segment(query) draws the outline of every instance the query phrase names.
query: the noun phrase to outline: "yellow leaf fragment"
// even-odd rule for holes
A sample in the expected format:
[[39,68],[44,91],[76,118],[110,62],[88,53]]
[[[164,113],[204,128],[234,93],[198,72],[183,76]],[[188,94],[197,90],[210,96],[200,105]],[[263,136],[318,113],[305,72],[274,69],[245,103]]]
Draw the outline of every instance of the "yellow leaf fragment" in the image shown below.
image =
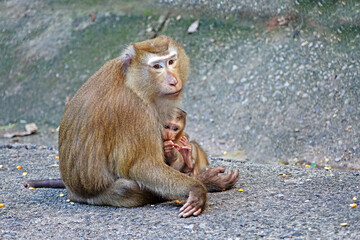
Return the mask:
[[348,223],[341,223],[340,225],[341,227],[345,227],[348,226]]
[[237,190],[240,192],[241,192],[245,191],[242,189]]
[[301,43],[301,46],[306,46],[308,43],[308,41],[303,41],[305,42]]
[[310,168],[310,165],[305,165],[306,168]]
[[357,207],[357,204],[355,203],[353,203],[349,205],[353,208]]
[[62,193],[58,196],[63,197],[64,197],[64,194]]
[[30,187],[29,190],[34,190],[35,188],[34,187]]
[[56,159],[59,159],[59,156],[56,156]]
[[4,207],[5,205],[1,203],[0,206],[0,207]]

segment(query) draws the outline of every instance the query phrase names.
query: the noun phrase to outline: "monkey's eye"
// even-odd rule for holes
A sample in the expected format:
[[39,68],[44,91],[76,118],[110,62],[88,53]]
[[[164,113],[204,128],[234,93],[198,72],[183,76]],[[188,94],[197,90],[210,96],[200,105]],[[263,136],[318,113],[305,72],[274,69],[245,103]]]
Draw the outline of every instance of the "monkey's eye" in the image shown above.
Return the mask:
[[173,130],[176,131],[180,128],[177,127],[174,127]]
[[153,67],[155,69],[160,69],[161,67],[161,65],[159,64],[154,64]]
[[165,130],[166,129],[170,129],[170,126],[168,125],[164,125]]
[[174,64],[175,60],[172,59],[168,61],[169,66],[170,65]]

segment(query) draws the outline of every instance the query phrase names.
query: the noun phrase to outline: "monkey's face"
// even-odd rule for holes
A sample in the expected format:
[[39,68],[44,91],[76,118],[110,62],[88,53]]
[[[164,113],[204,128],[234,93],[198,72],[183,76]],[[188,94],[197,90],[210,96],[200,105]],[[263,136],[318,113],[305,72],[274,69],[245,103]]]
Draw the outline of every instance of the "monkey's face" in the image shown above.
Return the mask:
[[183,84],[178,72],[178,57],[176,49],[170,47],[168,52],[167,50],[164,55],[150,54],[147,63],[149,73],[156,82],[158,89],[158,95],[168,98],[174,98],[178,97],[181,93]]
[[162,134],[163,135],[162,137],[164,141],[168,141],[169,140],[174,141],[176,140],[178,135],[182,132],[183,128],[183,126],[174,122],[171,121],[165,124],[164,123],[164,128]]

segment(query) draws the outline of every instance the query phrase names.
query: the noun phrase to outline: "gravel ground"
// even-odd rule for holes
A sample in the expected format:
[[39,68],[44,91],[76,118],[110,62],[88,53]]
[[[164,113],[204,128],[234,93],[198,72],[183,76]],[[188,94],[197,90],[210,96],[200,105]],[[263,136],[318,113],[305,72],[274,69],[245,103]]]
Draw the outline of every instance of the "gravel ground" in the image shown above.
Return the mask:
[[[56,157],[58,153],[54,147],[15,144],[15,145],[0,145],[0,164],[5,166],[0,171],[0,203],[5,204],[0,210],[0,239],[190,239],[291,239],[359,239],[360,207],[351,208],[350,204],[360,202],[351,200],[354,196],[360,199],[359,183],[360,176],[359,172],[259,164],[227,159],[212,159],[211,166],[224,166],[229,169],[240,169],[240,179],[234,188],[225,192],[209,194],[209,202],[207,210],[200,216],[186,219],[178,218],[177,213],[180,207],[174,202],[129,209],[87,205],[67,202],[66,191],[57,189],[40,189],[30,190],[23,186],[27,179],[58,178],[59,174]],[[347,223],[347,227],[342,227],[340,223]],[[62,192],[65,197],[59,197]],[[245,191],[239,193],[240,188]],[[21,166],[21,170],[16,169]]]

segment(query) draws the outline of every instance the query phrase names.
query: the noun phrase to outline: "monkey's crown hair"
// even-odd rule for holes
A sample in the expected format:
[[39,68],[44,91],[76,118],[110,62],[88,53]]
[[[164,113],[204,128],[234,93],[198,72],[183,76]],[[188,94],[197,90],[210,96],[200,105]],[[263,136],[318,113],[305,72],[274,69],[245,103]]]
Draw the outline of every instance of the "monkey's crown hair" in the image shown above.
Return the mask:
[[177,108],[175,108],[171,111],[169,113],[167,117],[168,120],[173,119],[179,120],[182,119],[186,119],[187,113],[181,109],[176,107]]
[[141,42],[134,43],[133,46],[136,52],[137,51],[144,51],[152,53],[160,53],[165,51],[168,50],[171,39],[169,37],[163,36],[159,36],[159,37]]

